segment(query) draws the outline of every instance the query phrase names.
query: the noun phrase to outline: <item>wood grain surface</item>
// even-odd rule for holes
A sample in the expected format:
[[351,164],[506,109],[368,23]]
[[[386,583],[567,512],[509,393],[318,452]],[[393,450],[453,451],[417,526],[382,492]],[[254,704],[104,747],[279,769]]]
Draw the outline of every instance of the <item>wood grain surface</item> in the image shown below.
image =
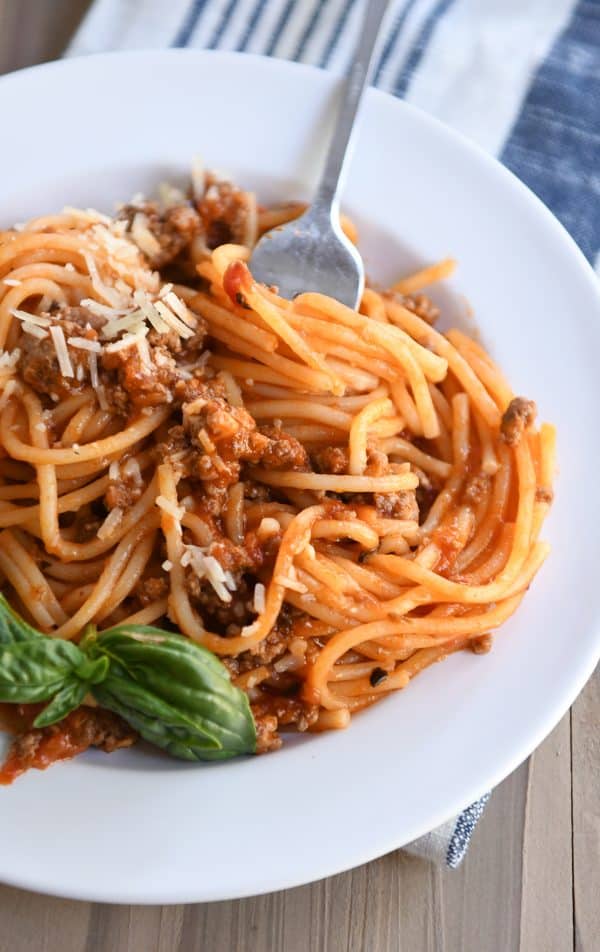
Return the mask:
[[[455,871],[441,870],[399,851],[350,872],[305,887],[241,901],[190,906],[138,907],[101,905],[59,900],[0,885],[0,952],[234,952],[440,952],[596,952],[600,945],[600,678],[598,671],[574,706],[534,755],[495,790],[462,867]],[[58,57],[88,5],[88,0],[0,0],[0,73]]]

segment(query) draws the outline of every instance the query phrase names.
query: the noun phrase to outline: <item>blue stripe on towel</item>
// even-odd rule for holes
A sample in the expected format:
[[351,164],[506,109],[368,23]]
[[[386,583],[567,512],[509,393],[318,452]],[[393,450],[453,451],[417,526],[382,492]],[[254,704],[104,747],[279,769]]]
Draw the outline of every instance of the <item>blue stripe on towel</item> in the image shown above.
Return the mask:
[[188,11],[178,32],[172,42],[170,47],[186,47],[195,29],[199,19],[206,5],[207,0],[194,0]]
[[378,66],[377,66],[373,80],[373,85],[377,86],[380,81],[385,68],[395,50],[397,42],[401,34],[409,14],[414,7],[417,0],[407,0],[403,8],[397,17],[395,22],[384,45]]
[[320,61],[319,66],[326,67],[337,45],[352,9],[355,4],[356,0],[346,0],[346,1],[332,29],[329,40]]
[[471,837],[489,799],[491,793],[488,793],[460,813],[457,819],[453,834],[448,845],[446,855],[446,865],[450,868],[456,868],[465,856],[470,842]]
[[406,62],[400,70],[393,86],[393,90],[396,95],[403,97],[406,93],[412,77],[417,69],[428,47],[432,37],[440,21],[452,5],[455,0],[439,0],[426,18]]
[[323,12],[323,4],[322,0],[315,0],[314,7],[303,32],[290,58],[296,61],[300,61],[308,43],[312,37],[315,29]]
[[246,50],[248,45],[252,38],[255,30],[259,23],[266,6],[267,0],[257,0],[255,7],[249,19],[244,32],[239,42],[237,49],[240,51]]
[[217,48],[222,37],[229,24],[230,20],[235,13],[238,4],[238,0],[229,0],[229,3],[222,13],[219,21],[212,33],[206,45],[208,49],[213,49]]
[[600,44],[600,0],[580,0],[566,28],[556,41],[551,52],[536,74],[514,127],[501,155],[501,160],[541,198],[559,218],[578,243],[588,258],[593,259],[600,248],[600,73],[598,68]]
[[264,51],[264,55],[268,56],[272,55],[290,18],[294,8],[295,0],[289,0],[278,19],[270,39]]

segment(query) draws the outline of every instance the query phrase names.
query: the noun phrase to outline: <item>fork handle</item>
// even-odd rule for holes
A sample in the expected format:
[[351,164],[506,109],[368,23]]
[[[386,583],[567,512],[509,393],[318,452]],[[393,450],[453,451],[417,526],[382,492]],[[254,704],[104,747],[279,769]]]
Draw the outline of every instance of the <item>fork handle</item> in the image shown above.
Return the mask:
[[339,195],[349,164],[355,138],[356,120],[362,98],[370,77],[376,43],[389,0],[365,0],[366,7],[360,33],[359,41],[346,75],[338,114],[327,156],[324,171],[313,204],[313,211],[327,214],[337,222],[339,202]]

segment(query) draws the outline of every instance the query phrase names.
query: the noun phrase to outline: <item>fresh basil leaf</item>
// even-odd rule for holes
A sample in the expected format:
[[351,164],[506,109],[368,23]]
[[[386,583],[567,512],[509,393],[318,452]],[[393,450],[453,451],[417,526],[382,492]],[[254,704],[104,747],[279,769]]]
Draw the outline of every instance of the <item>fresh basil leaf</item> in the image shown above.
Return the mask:
[[42,634],[22,619],[10,606],[4,595],[0,594],[0,645],[9,644],[43,638]]
[[119,625],[99,633],[96,637],[97,641],[103,646],[118,645],[121,660],[126,657],[127,649],[131,648],[135,656],[139,646],[157,647],[172,646],[180,653],[195,661],[201,657],[203,669],[217,675],[229,683],[230,679],[229,673],[224,665],[214,653],[181,634],[171,632],[152,626]]
[[102,684],[92,687],[92,693],[100,705],[119,714],[148,741],[166,750],[174,756],[187,760],[211,759],[210,755],[222,753],[219,740],[203,727],[171,707],[139,685],[124,672],[111,666],[111,674]]
[[46,637],[42,637],[9,645],[0,645],[0,701],[23,703],[30,703],[47,700],[63,688],[65,681],[86,658],[76,645],[67,641]]
[[33,727],[40,728],[49,726],[61,720],[80,706],[89,690],[89,684],[72,675],[64,684],[62,688],[36,718],[33,723]]
[[75,672],[78,678],[90,684],[95,684],[100,683],[106,678],[110,666],[110,662],[108,656],[102,656],[95,659],[85,657],[81,664],[77,668]]
[[93,689],[98,702],[120,714],[148,740],[166,749],[175,756],[187,759],[219,759],[256,751],[256,730],[246,694],[231,684],[228,671],[215,655],[183,636],[147,626],[121,626],[101,633],[90,647],[91,654],[104,653],[112,660],[107,680]]

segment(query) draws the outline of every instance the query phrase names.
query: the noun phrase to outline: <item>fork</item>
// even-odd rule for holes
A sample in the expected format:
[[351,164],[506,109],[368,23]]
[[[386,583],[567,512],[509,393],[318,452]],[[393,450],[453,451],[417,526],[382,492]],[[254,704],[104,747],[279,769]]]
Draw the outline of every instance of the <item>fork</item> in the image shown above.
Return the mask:
[[364,265],[359,252],[341,229],[339,214],[339,197],[355,143],[358,111],[370,76],[377,39],[389,0],[366,0],[366,8],[357,47],[346,75],[339,109],[321,180],[312,204],[302,216],[268,232],[259,240],[251,256],[250,266],[254,279],[269,286],[277,286],[280,296],[291,299],[303,292],[316,291],[333,297],[352,308],[358,307],[364,286]]

